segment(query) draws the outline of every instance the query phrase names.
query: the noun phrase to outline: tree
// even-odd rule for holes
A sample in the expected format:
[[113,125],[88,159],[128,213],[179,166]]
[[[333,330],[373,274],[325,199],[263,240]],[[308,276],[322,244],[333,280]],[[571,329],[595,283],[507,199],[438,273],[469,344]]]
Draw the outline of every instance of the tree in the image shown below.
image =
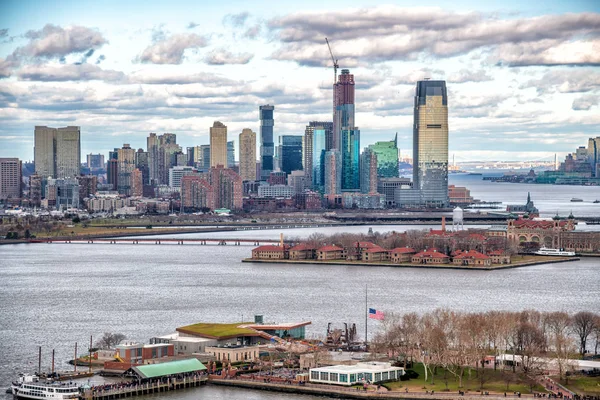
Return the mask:
[[553,312],[546,315],[545,319],[549,329],[549,338],[550,344],[554,351],[556,360],[559,370],[559,379],[563,379],[569,369],[569,358],[574,349],[573,342],[569,330],[572,323],[571,317],[566,312]]
[[120,333],[116,333],[104,332],[103,336],[95,342],[95,347],[102,349],[112,349],[123,340],[127,338],[125,335]]
[[596,321],[597,317],[593,313],[589,312],[579,312],[573,316],[573,323],[572,327],[574,332],[579,336],[580,344],[580,352],[583,358],[584,354],[585,356],[587,340],[589,336],[594,330],[596,326]]

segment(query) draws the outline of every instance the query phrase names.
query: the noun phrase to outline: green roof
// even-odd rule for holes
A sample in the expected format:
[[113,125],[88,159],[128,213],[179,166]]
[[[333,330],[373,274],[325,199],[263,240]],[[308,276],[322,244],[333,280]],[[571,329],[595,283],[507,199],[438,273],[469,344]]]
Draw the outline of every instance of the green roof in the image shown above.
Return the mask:
[[177,331],[192,335],[211,338],[225,338],[239,336],[258,336],[257,332],[253,329],[245,328],[241,328],[238,326],[245,324],[252,324],[250,323],[239,322],[241,323],[224,324],[220,323],[199,323],[182,327],[176,329]]
[[181,373],[194,372],[207,369],[197,358],[183,360],[154,364],[131,367],[137,375],[145,379],[172,375]]

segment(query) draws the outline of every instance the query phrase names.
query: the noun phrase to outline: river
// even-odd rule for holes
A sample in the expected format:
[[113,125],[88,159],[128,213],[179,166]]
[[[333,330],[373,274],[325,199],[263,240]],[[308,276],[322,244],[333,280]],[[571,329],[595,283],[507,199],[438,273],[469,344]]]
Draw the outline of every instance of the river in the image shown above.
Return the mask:
[[[446,270],[382,267],[262,264],[239,262],[249,256],[252,246],[120,244],[24,244],[0,246],[0,387],[6,387],[19,371],[33,371],[37,365],[37,346],[43,346],[43,367],[49,369],[51,349],[56,349],[57,369],[67,369],[75,341],[84,349],[91,335],[98,337],[104,332],[121,332],[130,339],[147,342],[150,337],[170,333],[177,327],[197,322],[233,322],[253,319],[254,314],[263,314],[267,322],[313,321],[307,328],[308,337],[324,336],[328,323],[356,322],[359,335],[364,333],[365,285],[369,287],[369,306],[388,312],[422,312],[444,307],[466,311],[539,309],[537,310],[600,311],[600,259],[586,258],[579,261],[494,271]],[[209,386],[193,390],[160,395],[160,398],[183,399],[311,399],[307,396],[275,394]],[[278,238],[279,230],[218,233],[222,235],[253,239]],[[413,225],[373,226],[374,231],[426,228]],[[285,235],[307,237],[314,229],[284,230]],[[344,231],[366,232],[370,226],[344,227]],[[532,191],[532,196],[538,207],[548,201]],[[369,321],[369,336],[377,330],[378,321]],[[323,233],[333,233],[337,228],[318,228]],[[204,234],[182,234],[181,237],[202,237]],[[514,202],[523,197],[523,190],[519,190]],[[571,192],[570,196],[585,197]]]

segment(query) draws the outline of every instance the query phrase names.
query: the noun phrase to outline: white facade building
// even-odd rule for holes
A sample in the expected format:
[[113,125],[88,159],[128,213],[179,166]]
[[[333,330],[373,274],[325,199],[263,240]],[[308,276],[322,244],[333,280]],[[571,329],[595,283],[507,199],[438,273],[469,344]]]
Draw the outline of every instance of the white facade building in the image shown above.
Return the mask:
[[176,166],[169,169],[169,186],[172,188],[177,189],[179,192],[181,188],[181,180],[183,176],[190,175],[197,173],[197,171],[195,168],[188,166]]
[[293,186],[281,185],[260,185],[258,188],[258,197],[269,197],[290,198],[295,194]]
[[354,365],[339,365],[315,368],[311,368],[309,378],[312,383],[322,383],[349,386],[363,382],[376,383],[397,380],[404,374],[404,369],[400,367],[393,367],[391,363],[383,362],[361,362]]

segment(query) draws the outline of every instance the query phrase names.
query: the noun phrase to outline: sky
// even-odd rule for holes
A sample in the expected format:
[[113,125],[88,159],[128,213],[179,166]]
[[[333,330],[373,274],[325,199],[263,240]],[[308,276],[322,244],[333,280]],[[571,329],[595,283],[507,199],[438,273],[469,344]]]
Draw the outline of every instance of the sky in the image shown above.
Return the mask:
[[393,4],[374,1],[204,1],[200,0],[142,1],[15,1],[0,1],[0,156],[33,160],[33,126],[80,126],[82,154],[104,153],[128,143],[135,148],[146,148],[147,133],[176,133],[178,144],[184,147],[209,144],[209,128],[217,120],[228,126],[228,139],[236,141],[244,127],[259,133],[258,106],[265,104],[275,105],[275,136],[290,134],[302,135],[309,120],[332,121],[333,64],[324,37],[328,38],[340,68],[349,68],[356,80],[356,125],[361,129],[361,147],[398,135],[402,156],[412,156],[413,90],[418,79],[446,79],[449,98],[449,150],[457,162],[477,160],[515,160],[550,161],[587,144],[587,138],[600,136],[600,0],[526,2],[510,0],[481,2],[460,0],[427,2],[427,7],[414,7],[414,2],[396,0]]

